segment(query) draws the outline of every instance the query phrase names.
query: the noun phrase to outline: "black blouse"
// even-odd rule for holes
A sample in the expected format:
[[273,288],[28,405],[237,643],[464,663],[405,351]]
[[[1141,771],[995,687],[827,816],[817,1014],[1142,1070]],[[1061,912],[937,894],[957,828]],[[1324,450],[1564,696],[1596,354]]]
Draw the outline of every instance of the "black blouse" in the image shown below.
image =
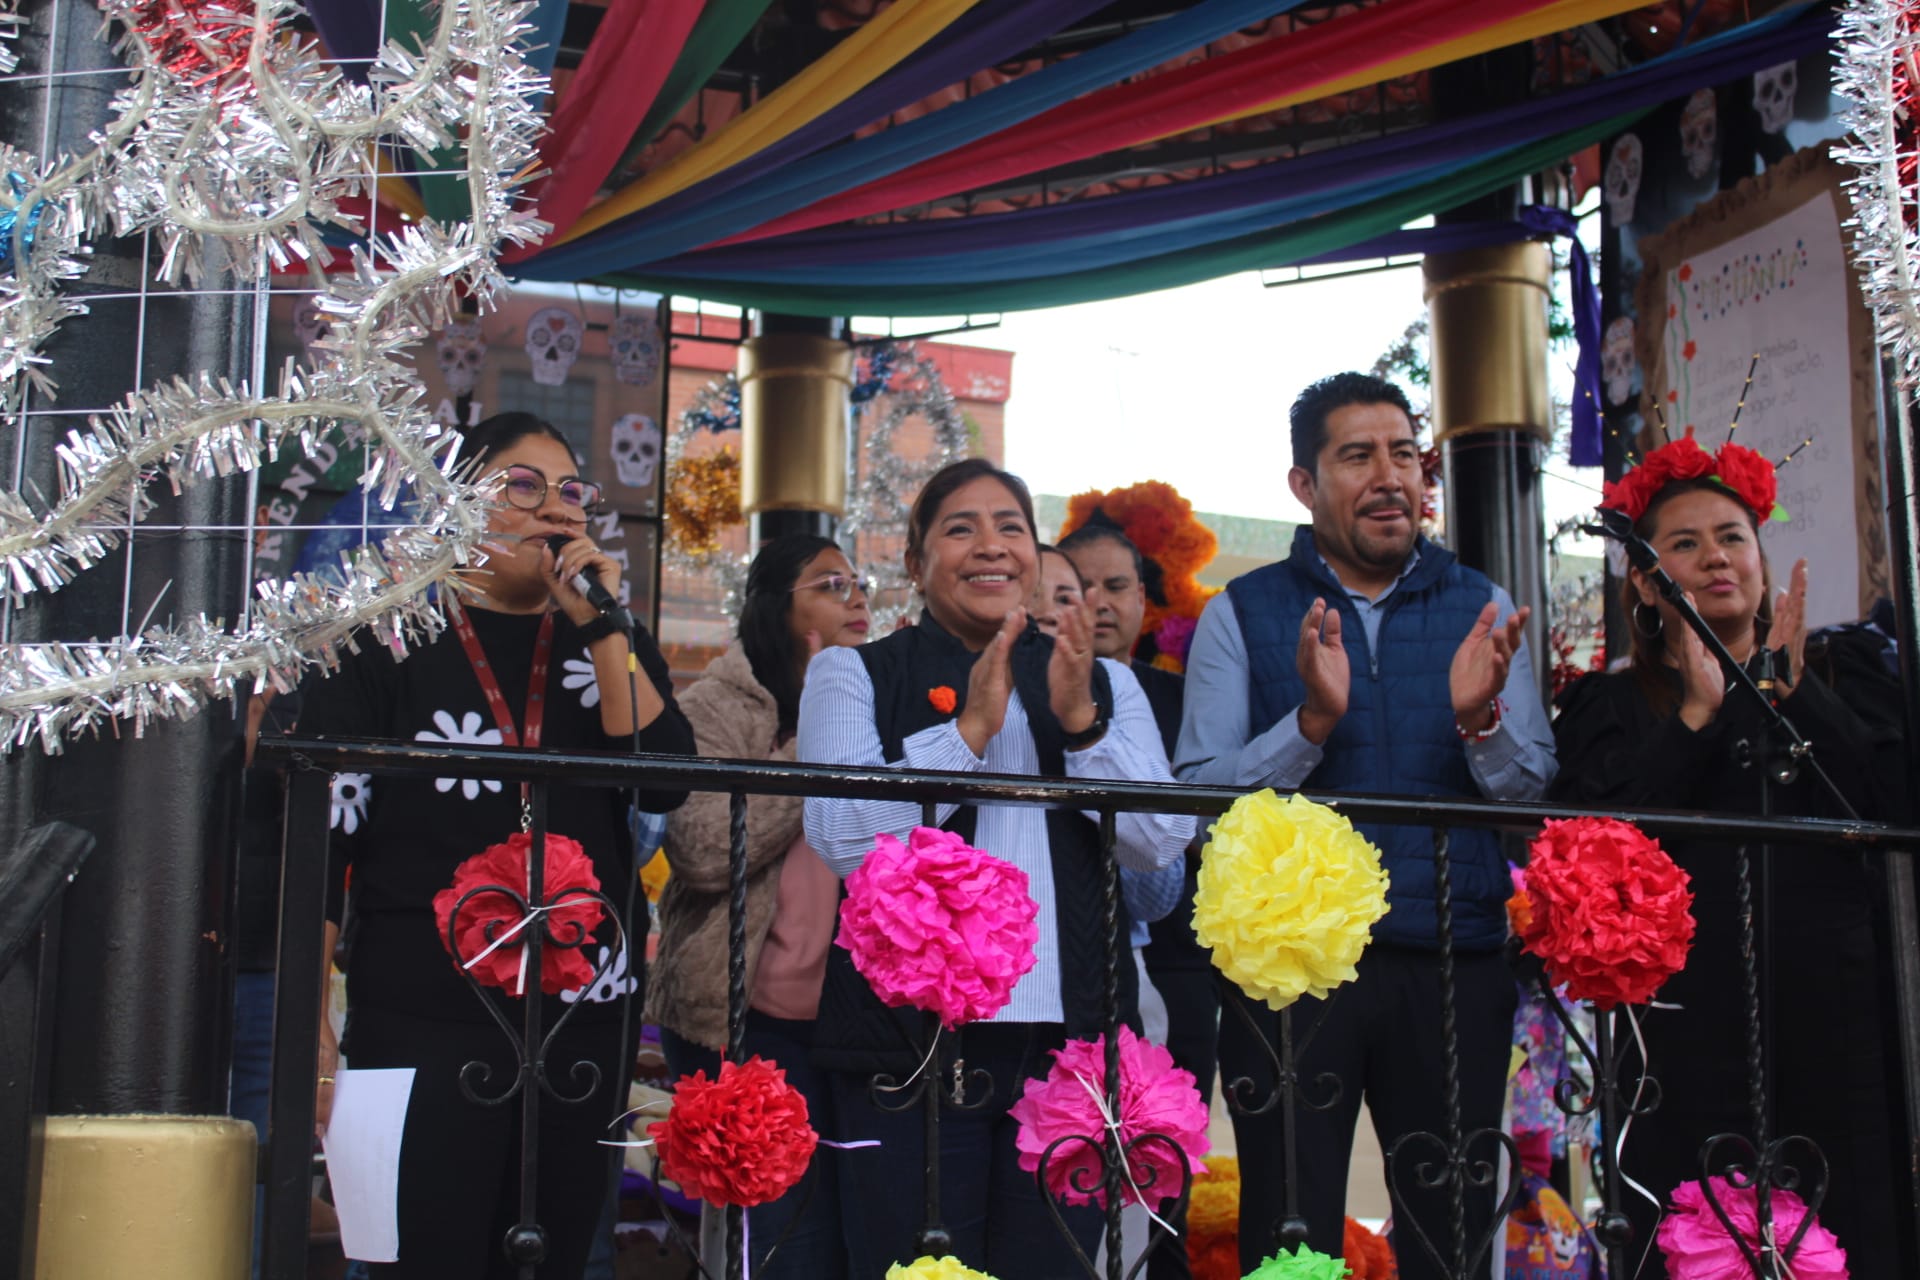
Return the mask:
[[[441,943],[432,910],[433,896],[451,883],[458,864],[520,830],[520,788],[505,782],[348,773],[334,777],[331,846],[333,864],[328,919],[341,921],[344,885],[350,875],[356,921],[348,980],[350,1003],[457,1020],[485,1017]],[[308,682],[300,727],[303,734],[455,744],[499,743],[499,731],[457,634],[450,628],[401,662],[368,634],[332,677]],[[563,615],[556,615],[541,746],[567,750],[633,751],[633,738],[604,733],[592,663],[580,633]],[[558,784],[549,790],[549,829],[579,841],[591,859],[604,891],[617,903],[634,871],[626,792]],[[467,612],[517,725],[522,725],[539,617],[469,607]],[[663,712],[639,732],[640,751],[690,755],[692,731],[674,701],[668,669],[651,638],[642,631],[639,663],[665,704]],[[641,807],[658,813],[677,807],[685,793],[640,792]],[[603,943],[614,936],[610,925],[602,924]]]

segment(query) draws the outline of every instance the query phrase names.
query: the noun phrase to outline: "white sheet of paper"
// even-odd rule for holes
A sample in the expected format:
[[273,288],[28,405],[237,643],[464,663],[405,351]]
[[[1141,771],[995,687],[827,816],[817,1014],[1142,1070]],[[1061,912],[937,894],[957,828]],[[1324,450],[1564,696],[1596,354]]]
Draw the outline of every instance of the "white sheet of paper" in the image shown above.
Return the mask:
[[339,1223],[343,1253],[347,1258],[371,1262],[398,1261],[397,1197],[401,1140],[416,1069],[396,1068],[339,1071],[331,1117],[322,1140]]

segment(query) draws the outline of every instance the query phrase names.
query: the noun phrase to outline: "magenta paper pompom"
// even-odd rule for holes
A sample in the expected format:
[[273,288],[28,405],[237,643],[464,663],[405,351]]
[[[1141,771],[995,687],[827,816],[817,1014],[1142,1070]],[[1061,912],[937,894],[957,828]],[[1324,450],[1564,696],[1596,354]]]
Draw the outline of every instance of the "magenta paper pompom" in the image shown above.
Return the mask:
[[[1671,1280],[1751,1280],[1752,1270],[1739,1248],[1709,1204],[1699,1182],[1690,1180],[1675,1189],[1669,1212],[1660,1225],[1657,1236]],[[1795,1280],[1849,1280],[1845,1252],[1833,1234],[1816,1220],[1807,1230],[1789,1263]],[[1712,1178],[1714,1196],[1749,1247],[1757,1253],[1758,1220],[1756,1194],[1752,1188],[1735,1188],[1723,1177]],[[1783,1249],[1799,1229],[1807,1211],[1804,1202],[1793,1192],[1775,1189],[1769,1197],[1776,1241]]]
[[[1119,1031],[1120,1091],[1120,1131],[1123,1145],[1145,1134],[1163,1134],[1184,1150],[1191,1172],[1205,1172],[1201,1158],[1209,1151],[1209,1112],[1191,1073],[1175,1065],[1168,1049],[1136,1037],[1128,1026]],[[1054,1052],[1055,1063],[1044,1080],[1027,1082],[1023,1095],[1009,1110],[1019,1126],[1016,1137],[1020,1168],[1037,1172],[1042,1154],[1057,1140],[1078,1134],[1102,1142],[1106,1128],[1101,1109],[1105,1099],[1105,1036],[1092,1040],[1073,1040]],[[1069,1204],[1105,1203],[1098,1156],[1085,1143],[1062,1144],[1047,1161],[1048,1192]],[[1167,1144],[1156,1141],[1135,1146],[1128,1157],[1133,1187],[1122,1186],[1125,1200],[1136,1203],[1144,1195],[1154,1207],[1179,1194],[1181,1179]],[[1089,1194],[1073,1184],[1078,1170],[1078,1183],[1096,1188]]]
[[883,832],[863,865],[848,877],[836,943],[850,951],[854,965],[886,1005],[916,1007],[936,1014],[948,1029],[990,1017],[1006,1006],[1019,979],[1035,966],[1037,906],[1030,896],[1028,876],[1014,865],[972,847],[954,833],[917,826],[906,845]]

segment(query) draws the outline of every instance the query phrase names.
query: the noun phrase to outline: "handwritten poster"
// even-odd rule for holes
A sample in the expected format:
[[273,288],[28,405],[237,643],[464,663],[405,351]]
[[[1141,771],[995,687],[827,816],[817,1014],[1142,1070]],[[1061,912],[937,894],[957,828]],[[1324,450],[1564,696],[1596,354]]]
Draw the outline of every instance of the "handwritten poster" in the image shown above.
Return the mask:
[[[1673,437],[1691,426],[1703,447],[1716,450],[1739,418],[1733,439],[1781,464],[1779,499],[1790,519],[1765,525],[1761,538],[1779,585],[1797,558],[1810,562],[1808,621],[1814,627],[1857,619],[1887,585],[1876,421],[1878,360],[1846,253],[1839,192],[1824,156],[1809,153],[1719,197],[1666,231],[1642,241],[1640,356],[1646,374],[1642,416],[1650,425],[1664,421]],[[1660,443],[1657,424],[1640,448]]]

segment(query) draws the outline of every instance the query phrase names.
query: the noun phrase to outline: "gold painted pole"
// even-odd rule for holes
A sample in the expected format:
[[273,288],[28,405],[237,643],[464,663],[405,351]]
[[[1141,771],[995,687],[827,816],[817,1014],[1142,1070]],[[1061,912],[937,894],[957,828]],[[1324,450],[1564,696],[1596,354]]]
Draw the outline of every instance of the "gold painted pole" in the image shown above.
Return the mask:
[[121,1116],[50,1116],[46,1120],[35,1280],[245,1280],[249,1277],[257,1147],[253,1126],[244,1121],[214,1116],[129,1115]]
[[1426,256],[1423,269],[1430,318],[1433,420],[1436,442],[1470,432],[1515,431],[1550,441],[1553,427],[1546,357],[1551,254],[1545,242],[1518,242]]
[[853,367],[852,347],[843,341],[815,334],[782,332],[762,335],[741,344],[738,357],[742,433],[741,504],[744,515],[767,511],[819,511],[838,517],[845,515],[848,478],[847,446]]

